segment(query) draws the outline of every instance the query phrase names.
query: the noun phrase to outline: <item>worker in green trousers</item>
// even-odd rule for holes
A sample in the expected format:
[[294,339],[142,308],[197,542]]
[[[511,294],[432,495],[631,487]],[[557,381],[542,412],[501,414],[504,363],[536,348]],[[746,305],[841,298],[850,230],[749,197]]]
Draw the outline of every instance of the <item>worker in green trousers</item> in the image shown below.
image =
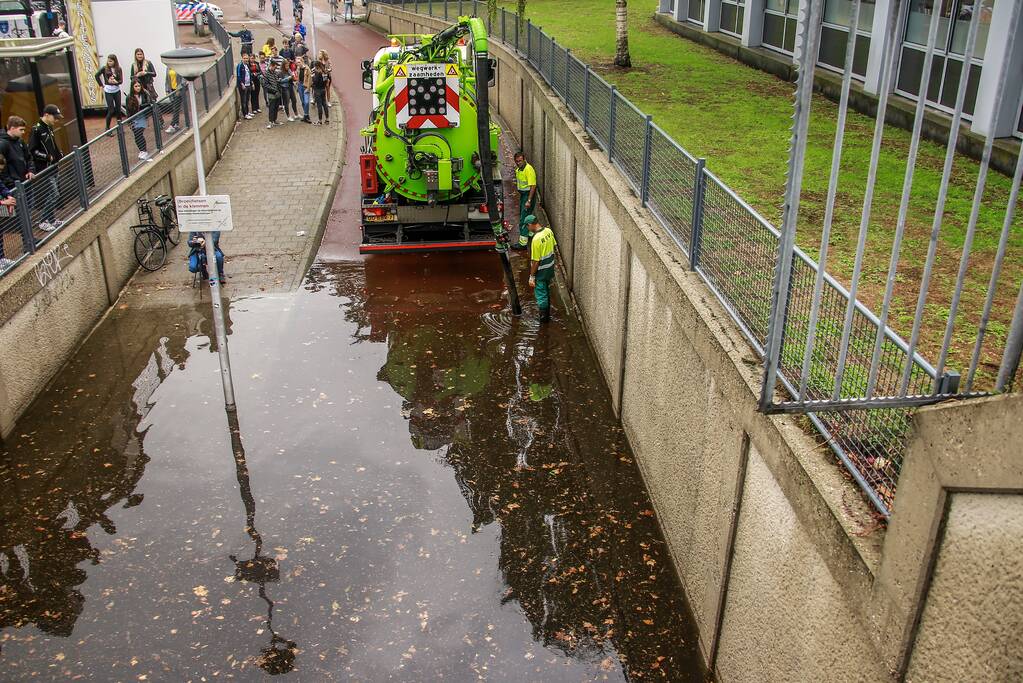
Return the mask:
[[553,231],[548,227],[542,226],[534,215],[529,214],[524,217],[524,222],[532,237],[529,284],[534,289],[535,297],[539,311],[539,319],[542,324],[550,321],[550,283],[553,282],[556,241]]
[[535,169],[526,161],[523,153],[519,151],[514,155],[516,184],[520,199],[519,206],[519,244],[513,245],[512,249],[523,250],[528,246],[529,233],[525,221],[526,217],[533,214],[536,208],[537,192],[537,182]]

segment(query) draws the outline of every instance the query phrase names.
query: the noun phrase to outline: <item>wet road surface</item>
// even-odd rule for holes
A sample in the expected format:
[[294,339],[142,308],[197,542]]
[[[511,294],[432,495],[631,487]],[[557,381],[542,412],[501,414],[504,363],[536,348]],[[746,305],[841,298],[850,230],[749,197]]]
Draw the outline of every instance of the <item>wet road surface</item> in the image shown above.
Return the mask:
[[320,257],[297,293],[233,300],[228,323],[238,403],[237,419],[224,412],[207,300],[165,309],[117,306],[17,426],[0,455],[0,680],[257,680],[269,674],[288,674],[293,680],[487,680],[491,681],[702,680],[686,604],[635,463],[615,417],[584,334],[557,298],[557,324],[539,330],[531,304],[519,320],[506,314],[501,275],[494,254],[435,254],[339,261],[358,241],[337,203]]

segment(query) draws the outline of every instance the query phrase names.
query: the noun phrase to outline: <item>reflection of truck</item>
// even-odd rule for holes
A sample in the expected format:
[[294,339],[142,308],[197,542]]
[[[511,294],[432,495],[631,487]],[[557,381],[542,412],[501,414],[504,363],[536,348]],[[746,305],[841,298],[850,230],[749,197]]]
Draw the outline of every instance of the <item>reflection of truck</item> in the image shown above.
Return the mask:
[[[477,104],[478,94],[489,85],[477,83],[478,57],[492,75],[494,62],[486,59],[486,31],[480,19],[462,17],[458,23],[435,35],[391,35],[391,45],[378,51],[374,58],[363,62],[363,87],[373,90],[373,109],[368,126],[361,131],[365,139],[360,160],[362,184],[362,252],[486,248],[494,246],[497,233],[503,240],[501,178],[496,156],[500,127],[489,122],[489,113]],[[485,148],[488,159],[480,158]]]

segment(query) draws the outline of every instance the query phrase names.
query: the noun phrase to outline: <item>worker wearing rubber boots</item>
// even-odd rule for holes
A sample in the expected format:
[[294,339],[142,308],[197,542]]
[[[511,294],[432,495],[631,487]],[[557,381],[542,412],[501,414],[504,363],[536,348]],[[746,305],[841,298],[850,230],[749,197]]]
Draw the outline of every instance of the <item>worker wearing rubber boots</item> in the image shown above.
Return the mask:
[[519,241],[517,245],[513,245],[513,249],[523,250],[528,246],[529,232],[525,221],[526,217],[532,215],[535,210],[537,194],[537,185],[535,169],[526,161],[522,152],[518,152],[514,155],[516,184],[520,199],[519,206]]
[[539,319],[542,324],[550,321],[550,285],[554,277],[554,268],[556,240],[552,229],[542,226],[534,215],[529,214],[524,217],[524,222],[527,228],[532,235],[529,284],[534,290],[535,297],[539,311]]

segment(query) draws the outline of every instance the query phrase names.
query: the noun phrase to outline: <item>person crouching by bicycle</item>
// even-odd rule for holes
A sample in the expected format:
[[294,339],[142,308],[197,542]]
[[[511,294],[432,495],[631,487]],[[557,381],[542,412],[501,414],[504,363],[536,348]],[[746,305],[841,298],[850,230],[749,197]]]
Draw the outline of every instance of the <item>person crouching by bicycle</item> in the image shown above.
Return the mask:
[[[207,265],[205,233],[189,233],[187,244],[190,248],[188,256],[188,268],[191,273],[200,273],[203,280],[207,280],[209,276]],[[224,254],[219,246],[220,232],[212,232],[217,265],[218,276],[223,282],[224,274]]]

